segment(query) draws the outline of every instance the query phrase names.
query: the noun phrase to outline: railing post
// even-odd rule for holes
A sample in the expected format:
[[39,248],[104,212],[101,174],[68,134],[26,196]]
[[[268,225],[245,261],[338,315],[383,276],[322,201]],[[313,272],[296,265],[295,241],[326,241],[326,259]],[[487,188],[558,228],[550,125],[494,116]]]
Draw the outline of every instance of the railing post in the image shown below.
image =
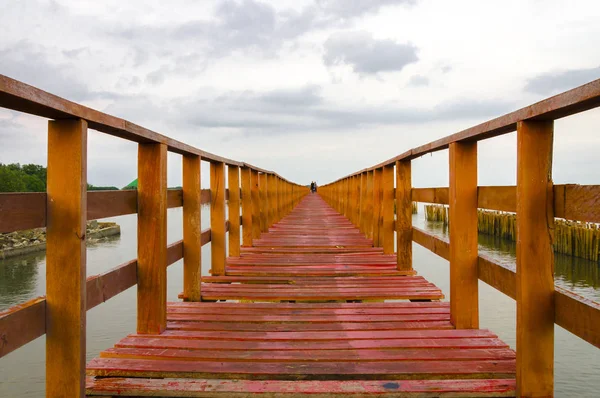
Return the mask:
[[276,201],[275,196],[275,177],[272,173],[267,175],[268,199],[268,211],[267,230],[274,223],[275,215],[275,207]]
[[267,173],[259,173],[259,182],[260,202],[261,206],[260,219],[260,230],[265,233],[268,229],[268,209],[269,205],[268,198],[268,190]]
[[373,239],[373,192],[373,170],[367,171],[366,186],[366,196],[365,200],[366,204],[365,214],[366,218],[365,222],[366,234],[366,238]]
[[380,239],[381,226],[383,222],[382,215],[382,192],[381,188],[382,180],[382,168],[378,168],[373,171],[373,218],[372,222],[373,230],[373,247],[381,247],[382,243]]
[[46,309],[46,397],[85,397],[86,329],[86,242],[85,244],[87,201],[87,122],[79,119],[50,121],[48,127],[47,209]]
[[367,231],[366,224],[367,219],[366,214],[366,209],[367,205],[366,201],[367,183],[367,172],[362,172],[360,176],[360,195],[359,218],[359,229],[362,234],[366,235]]
[[240,175],[240,170],[238,166],[228,165],[228,188],[229,192],[228,205],[228,218],[229,222],[228,239],[228,254],[232,257],[240,257]]
[[412,270],[412,191],[411,168],[411,160],[398,160],[395,165],[396,169],[396,217],[397,269],[400,271],[407,271]]
[[259,182],[258,171],[251,169],[251,181],[252,185],[251,187],[252,209],[252,235],[253,239],[259,239],[261,234],[260,221],[260,205],[259,186]]
[[251,170],[247,167],[243,166],[241,170],[242,204],[242,220],[243,234],[242,239],[244,247],[251,247],[253,243],[253,238],[252,233],[253,229],[252,210],[252,177]]
[[183,252],[184,256],[183,273],[183,299],[186,301],[192,301],[196,302],[201,300],[201,191],[201,156],[187,155],[182,158],[183,184]]
[[360,229],[360,223],[361,201],[361,175],[357,175],[355,176],[354,177],[355,181],[354,186],[355,184],[355,200],[354,219],[354,223],[356,227]]
[[137,231],[138,241],[137,275],[138,279],[137,302],[137,333],[142,334],[161,334],[166,328],[166,278],[167,256],[166,248],[167,242],[167,145],[155,143],[139,143],[138,148],[138,227]]
[[554,271],[553,233],[554,229],[552,166],[553,144],[553,121],[520,121],[517,126],[517,261],[516,287],[517,309],[517,396],[528,397],[553,397],[554,387]]
[[211,210],[210,212],[211,220],[211,271],[212,275],[224,275],[225,271],[226,253],[225,246],[225,224],[226,220],[225,215],[225,164],[222,162],[210,162],[210,169]]
[[477,142],[455,142],[450,144],[449,150],[450,170],[449,206],[450,254],[450,295],[451,321],[457,329],[475,329],[479,327],[478,303],[478,237],[477,214]]
[[383,166],[382,174],[382,224],[380,242],[385,254],[394,254],[394,187],[394,164]]

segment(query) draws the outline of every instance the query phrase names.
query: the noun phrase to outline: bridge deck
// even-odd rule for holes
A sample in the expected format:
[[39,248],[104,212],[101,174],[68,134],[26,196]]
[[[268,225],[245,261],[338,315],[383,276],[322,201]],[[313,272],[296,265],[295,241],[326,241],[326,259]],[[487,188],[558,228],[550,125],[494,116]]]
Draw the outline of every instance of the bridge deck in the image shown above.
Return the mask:
[[[374,395],[385,396],[515,396],[515,352],[488,330],[455,330],[450,322],[449,303],[435,301],[444,297],[437,287],[413,272],[397,272],[395,255],[384,255],[346,219],[327,205],[318,195],[309,195],[287,216],[256,240],[253,247],[243,248],[241,257],[228,259],[225,276],[203,277],[202,296],[204,300],[233,300],[237,302],[168,303],[167,330],[159,336],[130,334],[88,364],[87,394],[91,396],[131,396],[242,397],[260,393],[266,396],[304,396],[325,397]],[[401,299],[427,302],[382,302]]]

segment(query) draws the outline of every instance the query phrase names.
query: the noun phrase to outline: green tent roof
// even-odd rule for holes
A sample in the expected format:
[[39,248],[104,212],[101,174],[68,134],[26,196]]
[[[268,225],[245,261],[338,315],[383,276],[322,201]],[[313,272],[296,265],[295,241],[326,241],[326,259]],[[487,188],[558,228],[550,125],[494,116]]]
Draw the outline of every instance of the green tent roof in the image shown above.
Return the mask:
[[121,189],[124,190],[137,189],[138,185],[138,179],[136,179],[134,180],[126,186]]

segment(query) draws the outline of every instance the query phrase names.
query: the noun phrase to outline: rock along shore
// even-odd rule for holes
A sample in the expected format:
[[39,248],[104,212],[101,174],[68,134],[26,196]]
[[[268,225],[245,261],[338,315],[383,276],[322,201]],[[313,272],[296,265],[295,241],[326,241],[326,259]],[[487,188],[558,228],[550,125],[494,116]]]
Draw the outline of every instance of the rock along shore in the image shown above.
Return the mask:
[[[0,259],[8,258],[45,250],[46,246],[46,232],[45,228],[37,228],[37,229],[18,231],[4,234],[0,234]],[[92,242],[101,238],[116,235],[121,235],[120,226],[113,222],[99,222],[94,220],[87,223],[86,232],[86,241]]]

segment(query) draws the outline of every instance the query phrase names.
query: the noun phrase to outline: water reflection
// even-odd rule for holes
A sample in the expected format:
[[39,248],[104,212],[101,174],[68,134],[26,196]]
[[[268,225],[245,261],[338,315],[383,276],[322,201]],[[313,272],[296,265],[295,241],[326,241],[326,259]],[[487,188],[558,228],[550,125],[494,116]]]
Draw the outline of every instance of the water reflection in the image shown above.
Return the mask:
[[0,311],[13,305],[26,301],[31,298],[36,296],[37,292],[39,265],[45,261],[45,251],[35,253],[31,253],[26,255],[0,260]]

